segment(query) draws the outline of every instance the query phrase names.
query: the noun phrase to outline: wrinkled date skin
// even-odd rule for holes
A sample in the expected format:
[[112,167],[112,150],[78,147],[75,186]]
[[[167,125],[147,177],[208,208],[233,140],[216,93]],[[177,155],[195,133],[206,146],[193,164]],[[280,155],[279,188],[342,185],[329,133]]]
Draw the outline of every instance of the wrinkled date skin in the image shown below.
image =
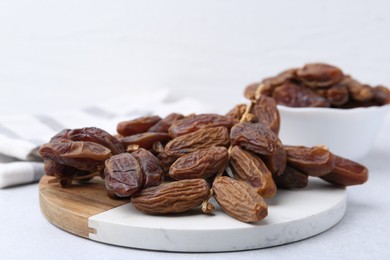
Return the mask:
[[283,172],[286,164],[286,154],[282,143],[276,134],[263,124],[259,123],[239,123],[232,127],[230,134],[230,137],[232,145],[236,145],[258,154],[263,158],[265,163],[272,173],[279,175]]
[[62,141],[52,142],[42,145],[39,150],[39,154],[44,160],[49,159],[54,161],[60,164],[70,166],[76,168],[80,170],[91,171],[96,171],[100,169],[104,165],[104,161],[112,156],[111,150],[102,145],[95,143],[91,142],[73,141],[68,141],[64,140]]
[[243,222],[249,223],[253,223],[258,222],[263,219],[268,215],[268,208],[266,203],[260,195],[252,187],[245,183],[241,181],[236,180],[226,176],[219,176],[214,180],[212,188],[215,198],[218,203],[227,214],[236,219]]
[[237,121],[229,117],[217,114],[201,114],[197,115],[192,115],[176,121],[173,123],[169,129],[169,133],[173,138],[194,132],[201,129],[207,128],[218,127],[222,126],[230,129]]
[[107,191],[112,192],[116,196],[120,198],[124,198],[132,196],[135,193],[141,188],[143,184],[144,178],[141,168],[138,162],[133,155],[127,153],[123,153],[118,155],[113,156],[105,162],[105,171],[104,169],[105,178],[104,180]]
[[140,165],[144,178],[144,180],[142,186],[143,188],[155,186],[159,185],[163,182],[164,178],[164,174],[159,161],[152,153],[142,148],[141,148],[131,153]]
[[221,146],[228,147],[230,143],[228,131],[226,127],[215,127],[211,128],[206,128],[184,135],[175,138],[166,144],[165,148],[165,152],[168,157],[178,158],[186,154],[193,152],[197,150],[211,147],[216,146]]
[[146,117],[142,117],[131,120],[121,122],[117,124],[117,131],[120,135],[124,136],[128,136],[136,134],[143,133],[147,131],[154,125],[160,121],[162,119],[158,116],[144,116]]
[[256,101],[253,108],[253,114],[255,115],[256,121],[262,123],[268,127],[277,135],[278,135],[280,127],[280,116],[275,100],[270,97],[268,97],[264,95],[261,95]]
[[339,156],[335,156],[335,166],[333,170],[328,174],[321,176],[321,179],[333,184],[342,186],[346,186],[357,185],[365,183],[368,179],[368,169],[364,166],[360,164],[345,158]]
[[310,147],[298,146],[284,146],[287,154],[287,162],[295,168],[308,175],[318,177],[327,174],[333,170],[335,166],[335,156],[326,148],[319,146]]
[[244,181],[250,185],[257,190],[258,194],[265,198],[272,198],[276,194],[277,190],[271,173],[263,161],[259,157],[252,153],[248,151],[243,150],[237,146],[234,146],[231,151],[230,156],[231,156],[230,165],[233,169],[234,174],[237,179]]
[[147,214],[155,215],[159,215],[184,212],[200,206],[204,200],[206,200],[209,195],[210,190],[207,182],[203,179],[186,179],[188,180],[183,180],[165,183],[155,187],[146,188],[132,197],[131,204],[137,209]]
[[99,128],[95,127],[84,127],[86,128],[70,129],[65,129],[61,131],[57,134],[51,138],[50,142],[55,142],[63,140],[79,141],[83,141],[92,142],[102,145],[110,149],[113,155],[118,154],[124,152],[124,148],[121,143],[118,139],[107,132]]
[[169,172],[169,176],[177,180],[188,179],[201,178],[206,179],[224,170],[227,164],[228,160],[228,150],[224,147],[210,147],[212,148],[201,149],[183,156],[178,159],[174,162],[170,168]]
[[146,133],[142,133],[124,137],[120,138],[120,140],[122,143],[124,147],[135,145],[140,146],[138,147],[146,149],[150,149],[152,148],[154,143],[158,142],[165,143],[172,139],[171,138],[167,133],[151,132],[144,132]]
[[273,176],[277,187],[279,188],[286,189],[294,190],[295,189],[301,189],[305,188],[308,184],[308,175],[299,171],[291,166],[291,165],[287,164],[284,172],[279,176]]
[[170,126],[176,121],[184,118],[185,117],[181,114],[176,113],[172,113],[170,114],[164,118],[148,129],[148,132],[152,132],[167,133]]

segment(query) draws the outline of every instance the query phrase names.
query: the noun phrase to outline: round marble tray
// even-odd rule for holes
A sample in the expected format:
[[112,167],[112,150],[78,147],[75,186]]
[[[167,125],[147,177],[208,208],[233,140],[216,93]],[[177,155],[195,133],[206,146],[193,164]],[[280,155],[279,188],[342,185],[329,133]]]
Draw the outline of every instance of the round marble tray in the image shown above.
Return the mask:
[[261,248],[285,244],[315,235],[328,229],[340,221],[346,210],[346,190],[333,187],[319,180],[311,180],[310,184],[306,189],[297,191],[279,191],[276,197],[268,201],[269,207],[269,216],[258,224],[248,224],[240,222],[226,215],[219,207],[213,216],[199,214],[198,209],[186,214],[171,216],[149,216],[139,212],[130,205],[123,205],[113,209],[89,218],[89,226],[96,230],[96,234],[89,234],[89,238],[97,241],[129,247],[168,251],[202,252],[231,251]]
[[43,215],[53,224],[66,231],[97,241],[126,247],[166,251],[201,252],[233,251],[268,247],[285,244],[307,238],[320,233],[330,228],[341,220],[346,210],[346,189],[334,187],[319,179],[311,178],[307,188],[295,191],[279,190],[277,194],[273,199],[267,200],[268,206],[268,217],[256,224],[249,224],[238,221],[225,214],[215,202],[216,210],[214,215],[206,215],[201,213],[199,208],[183,214],[164,216],[154,216],[146,215],[134,209],[128,201],[112,200],[106,195],[103,182],[95,179],[90,183],[82,185],[76,185],[66,189],[62,188],[56,183],[50,182],[51,177],[45,176],[40,180],[40,204]]

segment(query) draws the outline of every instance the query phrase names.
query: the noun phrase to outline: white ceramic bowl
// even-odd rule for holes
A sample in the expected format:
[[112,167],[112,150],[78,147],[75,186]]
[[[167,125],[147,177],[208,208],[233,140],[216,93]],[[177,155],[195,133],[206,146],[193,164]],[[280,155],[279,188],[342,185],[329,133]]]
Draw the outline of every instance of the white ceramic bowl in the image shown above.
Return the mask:
[[286,145],[302,145],[307,146],[320,145],[324,145],[328,147],[332,153],[354,160],[359,160],[368,154],[380,130],[382,123],[390,108],[390,104],[386,106],[348,109],[320,108],[294,108],[283,106],[278,106],[281,118],[280,140]]

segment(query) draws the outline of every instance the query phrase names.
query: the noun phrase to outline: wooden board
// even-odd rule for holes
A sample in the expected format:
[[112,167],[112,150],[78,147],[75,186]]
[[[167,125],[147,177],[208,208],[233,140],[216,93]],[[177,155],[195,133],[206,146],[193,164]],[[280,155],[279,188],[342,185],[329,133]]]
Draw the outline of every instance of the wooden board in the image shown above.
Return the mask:
[[165,251],[200,252],[231,251],[261,248],[285,244],[307,238],[320,233],[332,227],[342,219],[346,209],[346,190],[334,187],[318,179],[311,179],[307,188],[297,191],[291,191],[279,190],[277,194],[273,199],[267,200],[269,214],[265,220],[255,224],[242,223],[230,217],[217,205],[215,213],[211,216],[199,213],[199,209],[195,209],[187,213],[164,216],[152,216],[146,215],[134,209],[128,201],[110,199],[106,194],[103,182],[97,179],[90,183],[64,189],[57,184],[50,183],[51,178],[46,176],[41,179],[39,186],[40,192],[40,205],[44,216],[53,224],[64,230],[96,241],[128,247]]
[[90,233],[94,233],[97,231],[88,227],[88,220],[90,217],[106,211],[129,202],[125,200],[114,200],[108,197],[105,190],[104,184],[100,179],[96,178],[89,182],[79,185],[75,185],[69,188],[63,188],[57,183],[49,183],[54,177],[44,176],[40,181],[39,185],[40,203],[41,211],[48,221],[62,229],[77,235],[88,238]]

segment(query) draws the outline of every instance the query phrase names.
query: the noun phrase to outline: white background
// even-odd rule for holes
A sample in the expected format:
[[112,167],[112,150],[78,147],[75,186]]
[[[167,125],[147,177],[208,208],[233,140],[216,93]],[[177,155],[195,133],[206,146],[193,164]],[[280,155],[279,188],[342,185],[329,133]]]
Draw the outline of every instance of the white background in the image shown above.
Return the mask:
[[[335,0],[321,1],[298,0],[294,1],[219,1],[213,0],[181,1],[177,0],[149,1],[106,1],[100,0],[82,1],[78,0],[50,1],[2,0],[0,4],[0,114],[40,113],[93,104],[118,96],[128,96],[130,103],[134,92],[164,88],[172,89],[172,98],[193,97],[224,113],[235,104],[243,101],[242,94],[245,85],[292,67],[301,66],[307,62],[321,61],[340,66],[345,72],[366,83],[390,85],[390,1]],[[284,246],[267,249],[225,254],[175,254],[128,249],[101,244],[74,236],[54,227],[43,218],[38,208],[38,188],[36,184],[0,190],[0,220],[2,224],[0,235],[0,259],[46,258],[51,259],[113,259],[187,258],[220,259],[254,258],[277,259],[370,259],[383,259],[390,256],[388,244],[390,231],[388,221],[390,214],[388,192],[390,181],[387,175],[389,170],[390,140],[387,133],[383,131],[372,152],[363,162],[370,170],[370,180],[366,185],[349,188],[347,212],[341,223],[325,233],[303,241]],[[390,122],[386,122],[386,131],[390,130]]]
[[50,1],[2,0],[0,6],[0,113],[23,113],[28,105],[28,112],[39,112],[103,102],[105,98],[117,95],[127,95],[130,103],[132,93],[140,90],[162,88],[171,88],[174,97],[191,96],[212,105],[219,111],[224,112],[237,103],[242,101],[242,91],[247,84],[275,74],[285,69],[300,66],[307,62],[321,61],[337,65],[363,82],[390,85],[390,1],[381,0],[345,0],[311,1],[307,0],[239,1],[208,0],[186,1],[173,0],[115,1],[92,0],[88,1],[64,0]]

